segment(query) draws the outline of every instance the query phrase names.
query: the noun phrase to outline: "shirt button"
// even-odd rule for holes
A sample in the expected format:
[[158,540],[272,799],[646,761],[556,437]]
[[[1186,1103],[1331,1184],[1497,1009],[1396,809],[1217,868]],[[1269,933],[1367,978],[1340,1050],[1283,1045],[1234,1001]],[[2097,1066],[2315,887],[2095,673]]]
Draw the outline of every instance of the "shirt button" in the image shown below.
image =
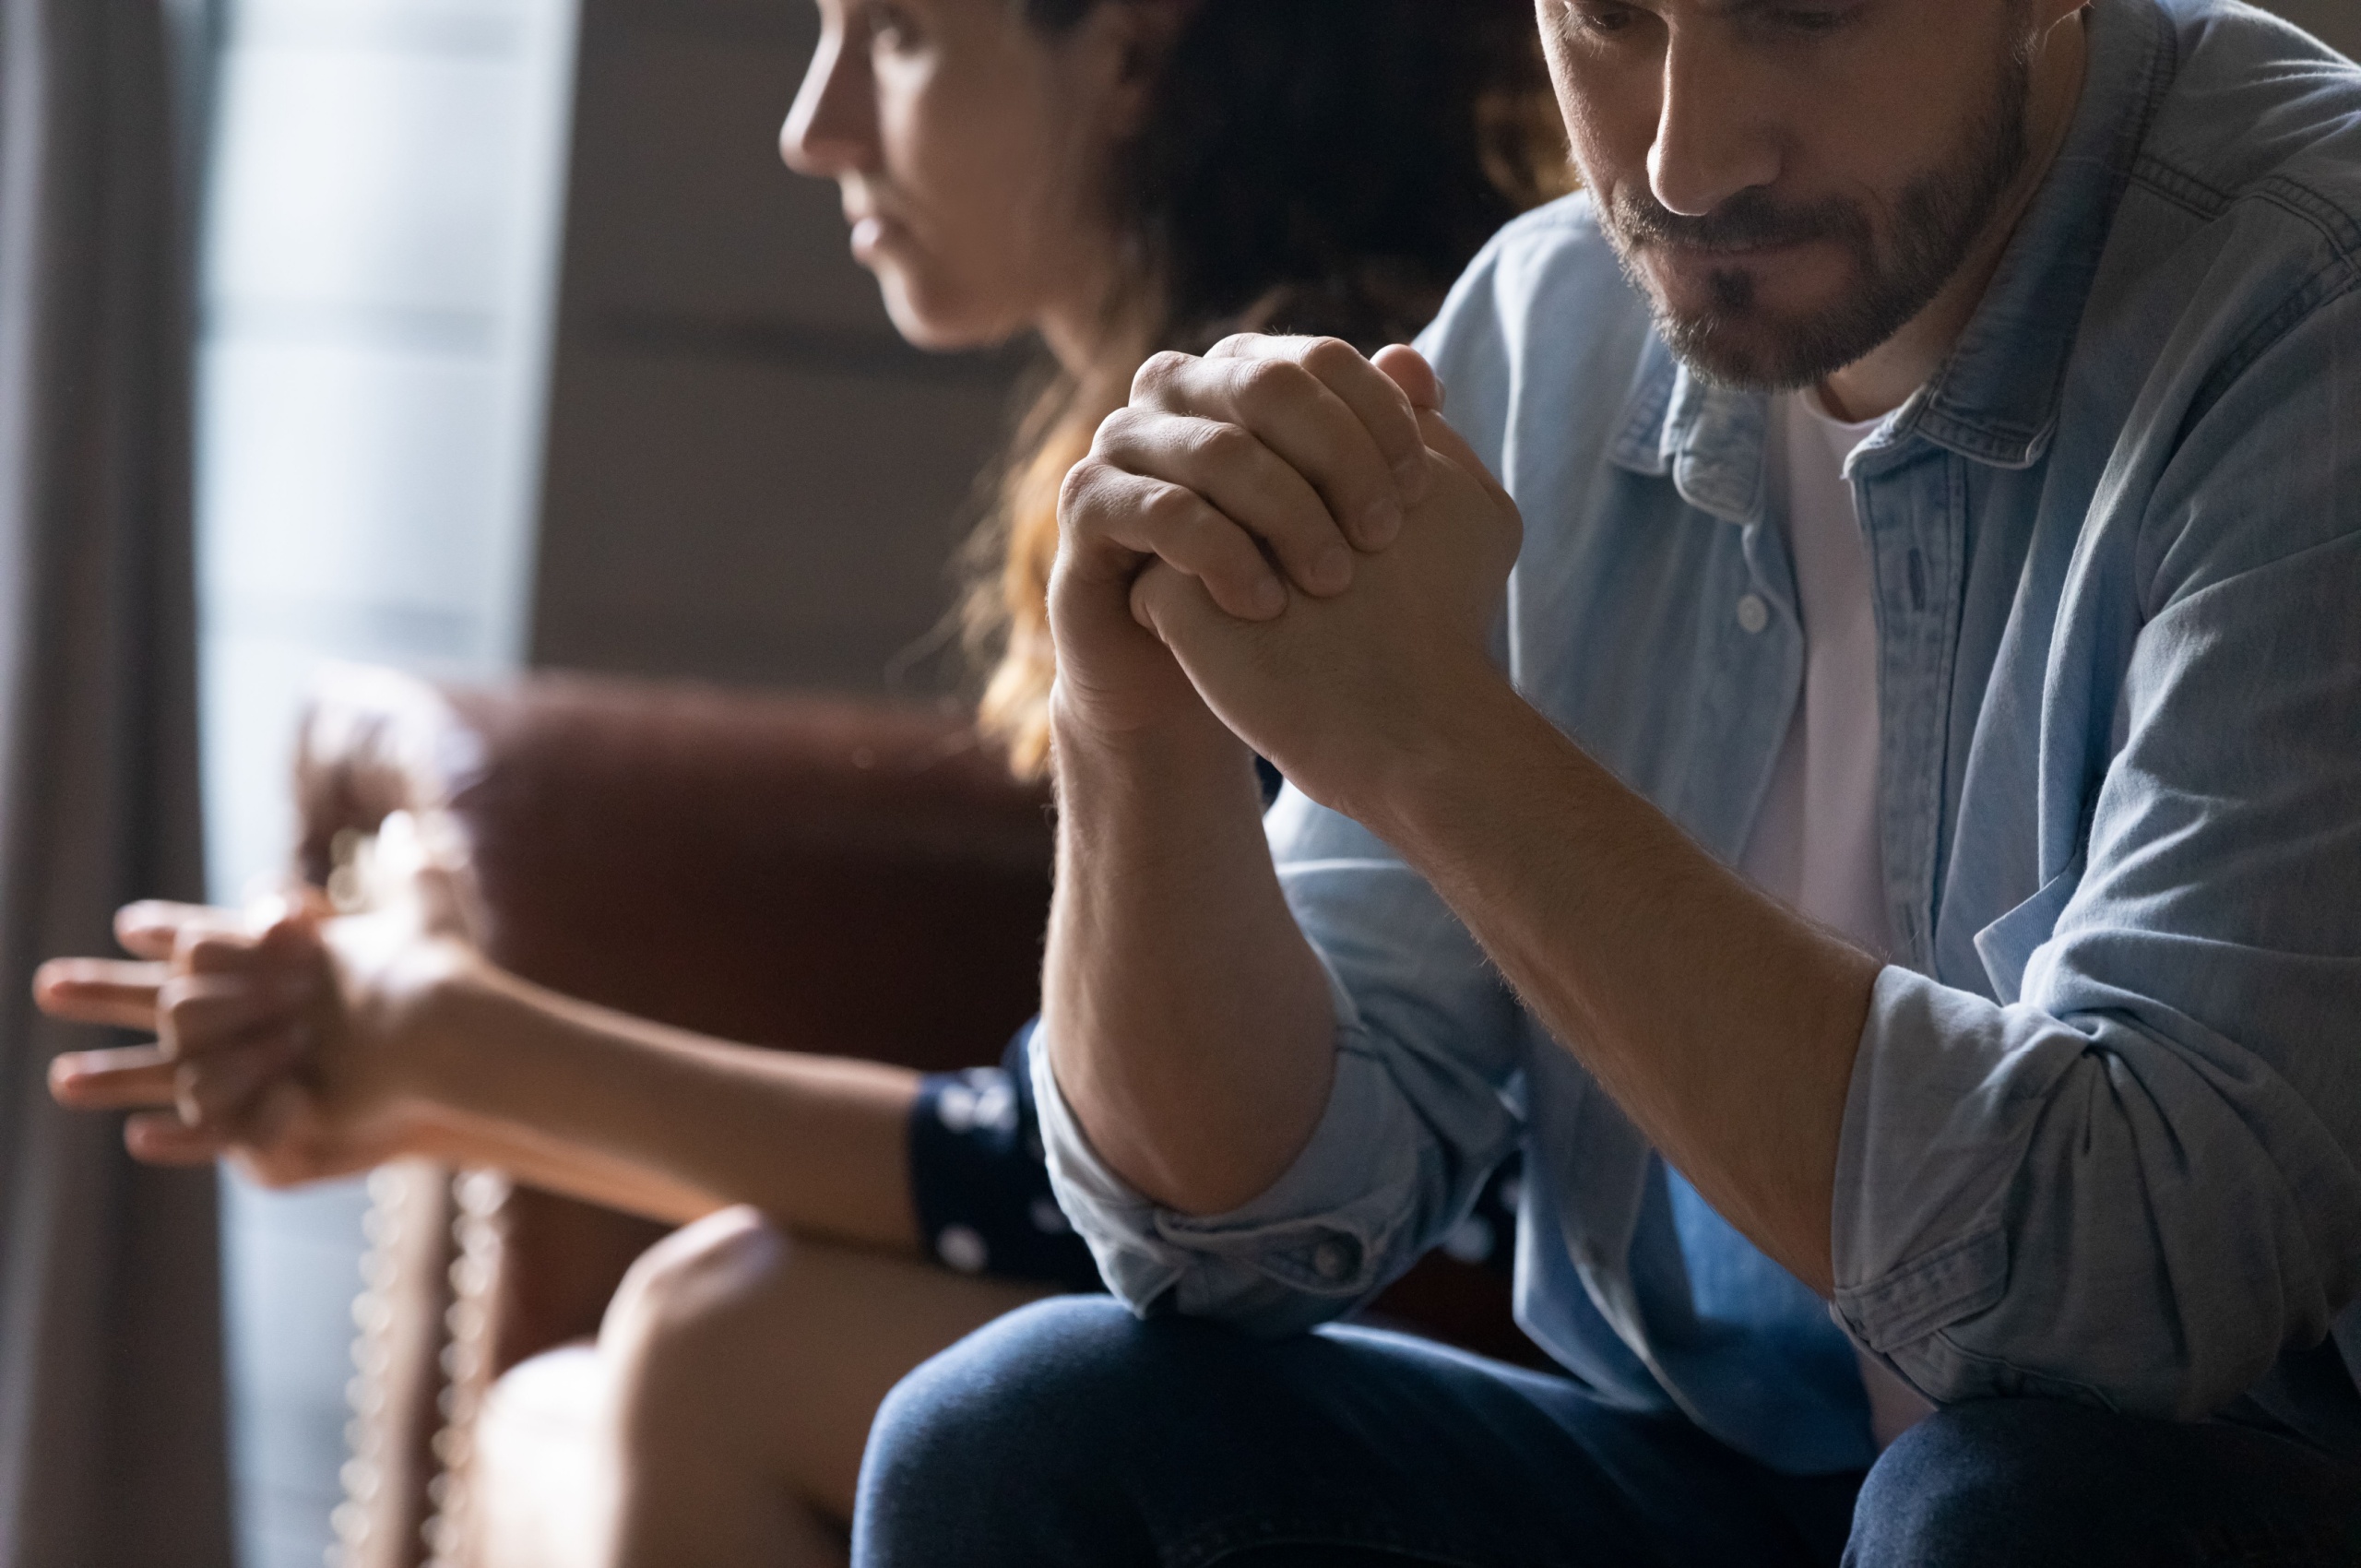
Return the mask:
[[1314,1271],[1323,1279],[1335,1281],[1343,1279],[1352,1272],[1357,1262],[1358,1247],[1348,1239],[1333,1237],[1321,1242],[1313,1251],[1311,1261]]
[[962,1274],[980,1274],[990,1264],[989,1245],[980,1233],[971,1227],[955,1223],[945,1227],[936,1235],[937,1254],[947,1266]]
[[1764,631],[1769,624],[1770,616],[1768,606],[1761,597],[1750,593],[1740,598],[1737,604],[1737,618],[1741,628],[1749,635],[1758,635]]

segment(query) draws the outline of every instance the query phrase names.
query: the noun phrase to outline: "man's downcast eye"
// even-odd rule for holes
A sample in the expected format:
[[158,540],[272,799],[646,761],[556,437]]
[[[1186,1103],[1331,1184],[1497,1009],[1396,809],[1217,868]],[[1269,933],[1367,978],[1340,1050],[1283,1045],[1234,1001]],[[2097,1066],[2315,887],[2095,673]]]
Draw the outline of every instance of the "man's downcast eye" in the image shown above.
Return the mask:
[[1566,34],[1611,35],[1628,30],[1639,18],[1631,6],[1577,1],[1559,7],[1559,27]]

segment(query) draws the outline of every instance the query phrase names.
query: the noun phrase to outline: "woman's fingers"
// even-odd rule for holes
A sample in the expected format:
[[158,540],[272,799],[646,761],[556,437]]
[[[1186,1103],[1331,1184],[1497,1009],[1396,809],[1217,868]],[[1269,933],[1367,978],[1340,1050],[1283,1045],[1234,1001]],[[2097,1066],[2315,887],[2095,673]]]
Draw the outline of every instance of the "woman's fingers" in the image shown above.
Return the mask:
[[245,1120],[262,1090],[281,1077],[303,1058],[300,1032],[291,1027],[258,1032],[237,1045],[198,1060],[176,1063],[173,1100],[185,1124],[243,1139]]
[[224,973],[180,974],[169,979],[159,991],[155,1018],[160,1045],[174,1060],[196,1059],[243,1044],[248,1035],[262,1027],[292,1024],[317,993],[309,973],[271,970],[254,974]]
[[289,1146],[297,1132],[303,1127],[314,1106],[308,1089],[291,1077],[281,1076],[266,1082],[247,1108],[238,1134],[241,1146],[261,1156],[284,1162],[294,1151]]
[[149,1030],[156,1028],[157,993],[167,978],[166,966],[159,962],[70,958],[49,961],[37,969],[34,980],[34,999],[43,1012],[67,1022]]
[[158,1046],[148,1045],[62,1054],[52,1061],[48,1081],[53,1097],[60,1104],[77,1110],[110,1111],[167,1107],[174,1103],[174,1063]]
[[142,958],[170,959],[184,931],[234,931],[242,921],[234,910],[161,900],[143,900],[122,907],[114,918],[115,935],[125,950]]
[[214,1133],[187,1127],[172,1111],[137,1112],[125,1122],[125,1145],[134,1158],[146,1164],[164,1166],[197,1166],[210,1163],[221,1154],[227,1145]]

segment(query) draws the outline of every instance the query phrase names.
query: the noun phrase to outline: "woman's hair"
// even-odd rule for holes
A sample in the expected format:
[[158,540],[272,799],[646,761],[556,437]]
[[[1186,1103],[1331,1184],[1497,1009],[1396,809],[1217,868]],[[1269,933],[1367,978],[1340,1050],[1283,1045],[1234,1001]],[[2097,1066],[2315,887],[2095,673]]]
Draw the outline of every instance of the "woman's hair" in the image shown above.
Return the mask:
[[[1057,547],[1057,501],[1066,471],[1086,454],[1099,419],[1123,400],[1139,361],[1158,348],[1200,351],[1240,329],[1340,337],[1367,353],[1416,334],[1480,244],[1515,213],[1571,186],[1562,130],[1550,100],[1529,0],[1200,0],[1160,65],[1143,128],[1116,156],[1107,199],[1125,270],[1105,362],[1080,375],[1057,371],[1038,383],[999,469],[991,509],[967,553],[973,576],[962,612],[971,649],[993,667],[979,707],[982,728],[1005,744],[1019,773],[1038,774],[1047,763],[1053,662],[1047,619],[1047,582]],[[1105,0],[1014,0],[1036,28],[1061,33]]]

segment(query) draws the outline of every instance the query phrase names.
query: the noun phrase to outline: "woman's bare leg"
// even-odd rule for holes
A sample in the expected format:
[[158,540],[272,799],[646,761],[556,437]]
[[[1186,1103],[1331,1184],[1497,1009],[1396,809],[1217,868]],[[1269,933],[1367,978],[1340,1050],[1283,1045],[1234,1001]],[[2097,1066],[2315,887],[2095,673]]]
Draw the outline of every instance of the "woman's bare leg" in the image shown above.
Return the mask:
[[604,1562],[611,1568],[842,1564],[860,1456],[877,1405],[908,1371],[986,1322],[1049,1291],[956,1275],[908,1257],[828,1246],[786,1237],[748,1207],[718,1212],[666,1239],[635,1265],[606,1315],[599,1345],[608,1381],[608,1439],[615,1477],[615,1517]]

